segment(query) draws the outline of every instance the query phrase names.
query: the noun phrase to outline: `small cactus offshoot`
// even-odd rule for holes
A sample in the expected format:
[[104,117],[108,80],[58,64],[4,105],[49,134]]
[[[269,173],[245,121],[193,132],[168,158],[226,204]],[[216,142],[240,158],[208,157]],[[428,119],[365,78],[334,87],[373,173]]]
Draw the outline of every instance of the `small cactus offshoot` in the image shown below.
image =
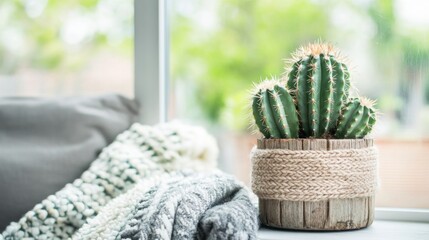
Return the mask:
[[276,80],[271,80],[269,81],[265,81],[258,85],[253,96],[252,105],[253,115],[257,126],[262,134],[267,138],[299,138],[299,123],[295,105],[291,96],[286,88],[282,86],[283,84]]
[[361,138],[368,134],[371,130],[376,120],[376,115],[373,109],[374,101],[366,98],[354,98],[349,101],[343,109],[341,115],[335,134],[335,138]]
[[283,77],[287,81],[283,82],[276,80],[266,80],[259,84],[253,94],[252,105],[253,114],[256,125],[265,138],[337,138],[341,139],[348,138],[362,138],[370,133],[376,121],[376,114],[373,107],[374,101],[364,98],[350,98],[350,74],[343,58],[335,48],[329,44],[315,43],[299,49],[293,56],[289,69]]

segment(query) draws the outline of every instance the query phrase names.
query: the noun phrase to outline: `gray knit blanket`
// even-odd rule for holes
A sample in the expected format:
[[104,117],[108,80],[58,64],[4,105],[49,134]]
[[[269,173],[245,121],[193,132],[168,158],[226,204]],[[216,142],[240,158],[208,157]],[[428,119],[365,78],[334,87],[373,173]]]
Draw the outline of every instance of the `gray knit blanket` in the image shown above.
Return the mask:
[[12,222],[0,236],[0,240],[37,240],[88,239],[92,240],[127,239],[255,239],[258,226],[256,197],[245,187],[230,176],[213,169],[217,155],[217,147],[213,138],[201,128],[177,124],[162,124],[154,127],[134,124],[130,129],[120,134],[112,144],[105,148],[82,176],[39,203],[16,222]]
[[187,171],[182,171],[164,175],[160,178],[142,182],[122,196],[114,200],[103,209],[98,216],[90,220],[75,234],[73,239],[189,239],[257,239],[256,234],[258,228],[257,207],[257,200],[251,191],[245,187],[231,176],[219,172],[205,173],[194,173]]

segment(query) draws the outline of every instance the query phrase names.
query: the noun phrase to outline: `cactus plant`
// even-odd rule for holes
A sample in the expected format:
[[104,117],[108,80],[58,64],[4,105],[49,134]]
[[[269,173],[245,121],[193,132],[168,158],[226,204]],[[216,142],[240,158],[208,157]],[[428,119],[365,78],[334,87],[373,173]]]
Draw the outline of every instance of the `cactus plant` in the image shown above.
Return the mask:
[[253,114],[256,126],[257,126],[262,134],[267,138],[299,138],[299,124],[298,117],[293,99],[286,88],[283,87],[284,84],[277,80],[274,79],[269,81],[265,81],[258,85],[253,96],[252,105]]
[[290,68],[284,78],[286,82],[275,80],[267,80],[256,86],[256,90],[253,94],[252,107],[256,125],[265,138],[363,138],[370,132],[376,121],[376,115],[373,107],[374,101],[364,98],[350,98],[350,75],[344,59],[335,48],[328,44],[315,43],[301,48],[294,54],[290,64]]
[[349,94],[350,82],[349,77],[350,75],[347,67],[344,63],[344,58],[342,58],[338,51],[328,44],[315,43],[301,48],[293,54],[292,66],[288,75],[287,85],[296,100],[300,118],[301,126],[301,137],[326,137],[333,133],[337,125],[338,118],[341,110],[348,98]]
[[368,134],[371,130],[376,120],[375,112],[373,109],[374,101],[370,100],[367,98],[354,98],[349,101],[343,109],[341,115],[335,135],[336,138],[361,138]]

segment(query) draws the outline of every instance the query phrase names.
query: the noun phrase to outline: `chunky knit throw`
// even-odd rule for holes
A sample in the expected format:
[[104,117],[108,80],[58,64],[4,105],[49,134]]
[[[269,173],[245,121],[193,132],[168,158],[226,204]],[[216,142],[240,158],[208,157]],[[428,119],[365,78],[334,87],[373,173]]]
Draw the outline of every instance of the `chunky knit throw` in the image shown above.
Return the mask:
[[132,188],[135,184],[143,179],[150,178],[154,179],[168,171],[183,168],[206,169],[214,166],[217,155],[217,148],[213,138],[200,128],[186,126],[178,124],[168,124],[152,127],[134,124],[130,129],[119,135],[115,141],[105,149],[82,176],[53,195],[44,200],[27,213],[17,222],[11,223],[1,235],[0,239],[66,239],[70,237],[89,219],[97,215],[100,210],[112,199]]
[[182,171],[163,176],[161,181],[154,178],[149,181],[142,181],[130,191],[114,200],[103,209],[98,216],[92,219],[77,232],[73,239],[202,239],[256,239],[256,233],[258,228],[257,209],[257,201],[255,195],[232,177],[219,172],[211,173],[195,173]]

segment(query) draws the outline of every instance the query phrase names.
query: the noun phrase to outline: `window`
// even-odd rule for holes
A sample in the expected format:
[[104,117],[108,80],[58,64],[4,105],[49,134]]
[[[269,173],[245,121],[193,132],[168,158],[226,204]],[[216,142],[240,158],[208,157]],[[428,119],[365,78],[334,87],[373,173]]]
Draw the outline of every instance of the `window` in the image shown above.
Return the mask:
[[[351,78],[363,94],[377,99],[381,114],[374,133],[380,153],[380,189],[377,196],[377,207],[429,208],[429,104],[429,19],[426,13],[428,2],[420,0],[286,0],[282,1],[272,0],[188,0],[176,1],[160,0],[136,1],[136,22],[142,22],[138,17],[153,20],[155,25],[140,29],[137,25],[135,37],[133,31],[133,2],[116,0],[41,1],[0,1],[0,96],[44,96],[90,94],[113,91],[132,97],[136,89],[136,98],[141,98],[144,111],[169,115],[167,119],[179,119],[205,126],[218,138],[221,150],[220,167],[249,183],[250,170],[249,153],[257,137],[249,131],[248,91],[253,83],[271,75],[278,76],[283,72],[283,60],[300,45],[320,39],[334,43],[348,55],[354,66]],[[163,44],[160,32],[170,38],[170,44],[164,49],[171,58],[159,57],[165,52],[148,51]],[[134,36],[136,40],[136,77],[133,73],[133,52]],[[168,19],[162,14],[169,9]],[[171,81],[158,84],[158,79]],[[159,1],[163,8],[155,9]],[[161,66],[160,71],[152,68]],[[153,42],[146,41],[153,36]],[[157,96],[166,92],[167,96]],[[152,56],[161,58],[151,60]],[[144,57],[145,63],[138,58]]]
[[45,0],[35,1],[29,0],[20,1],[0,1],[0,96],[47,96],[93,94],[108,92],[118,92],[132,97],[134,92],[133,85],[133,1],[107,0],[49,1]]
[[252,135],[248,129],[248,92],[253,83],[271,75],[278,76],[283,72],[283,58],[289,57],[291,52],[300,45],[320,39],[332,42],[344,51],[353,64],[352,80],[362,94],[378,99],[378,107],[381,111],[377,127],[373,134],[380,152],[380,187],[376,201],[377,207],[429,208],[429,139],[429,19],[426,12],[429,6],[425,1],[391,0],[356,0],[342,1],[338,0],[266,1],[238,0],[187,0],[183,1],[171,1],[170,31],[171,39],[171,85],[169,95],[169,117],[198,123],[206,126],[218,137],[221,150],[221,167],[249,183],[250,170],[249,153],[255,142],[257,135]]

